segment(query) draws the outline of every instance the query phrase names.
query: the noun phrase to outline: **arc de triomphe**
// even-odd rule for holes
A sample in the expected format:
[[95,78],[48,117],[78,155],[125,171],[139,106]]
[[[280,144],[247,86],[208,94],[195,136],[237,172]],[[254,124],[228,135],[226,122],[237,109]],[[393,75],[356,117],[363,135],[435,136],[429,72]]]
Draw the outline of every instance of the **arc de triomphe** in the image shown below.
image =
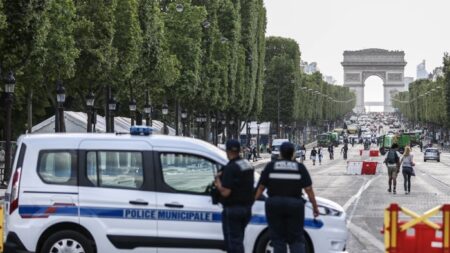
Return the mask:
[[404,87],[404,68],[406,64],[404,57],[405,55],[403,51],[390,51],[382,49],[363,49],[365,50],[353,51],[344,51],[344,61],[341,63],[344,69],[344,86],[355,92],[356,96],[356,106],[354,110],[357,112],[362,112],[365,110],[364,97],[364,82],[371,76],[378,76],[383,80],[384,92],[384,112],[392,112],[391,99],[392,94],[402,90]]

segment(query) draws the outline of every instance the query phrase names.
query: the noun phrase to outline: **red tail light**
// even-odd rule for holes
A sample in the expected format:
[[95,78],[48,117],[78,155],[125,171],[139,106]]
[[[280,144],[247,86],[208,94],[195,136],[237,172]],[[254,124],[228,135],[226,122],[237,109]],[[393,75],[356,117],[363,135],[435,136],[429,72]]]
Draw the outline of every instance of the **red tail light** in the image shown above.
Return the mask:
[[17,168],[13,176],[12,185],[12,187],[10,199],[10,205],[9,214],[11,214],[18,208],[19,200],[19,185],[21,174],[21,167]]

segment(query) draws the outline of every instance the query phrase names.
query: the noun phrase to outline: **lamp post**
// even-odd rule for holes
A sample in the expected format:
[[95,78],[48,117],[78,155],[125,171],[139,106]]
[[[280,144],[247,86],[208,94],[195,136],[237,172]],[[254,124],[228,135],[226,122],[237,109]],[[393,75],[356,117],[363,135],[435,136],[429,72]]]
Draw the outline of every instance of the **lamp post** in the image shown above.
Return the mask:
[[166,121],[166,116],[167,116],[169,112],[168,105],[166,101],[167,100],[163,100],[165,101],[163,105],[162,106],[163,122],[163,133],[167,135],[168,133],[168,131]]
[[95,101],[95,96],[91,89],[86,97],[87,115],[87,132],[93,132],[92,126],[93,122],[93,109]]
[[205,113],[202,113],[201,116],[201,121],[203,129],[203,138],[206,142],[208,138],[207,139],[207,134],[206,127],[207,117]]
[[63,109],[64,103],[66,98],[65,89],[61,80],[58,80],[57,83],[56,93],[57,97],[57,111],[55,115],[55,132],[65,132],[64,115],[64,107]]
[[6,114],[4,131],[5,141],[5,166],[3,170],[2,184],[6,184],[9,180],[11,168],[11,138],[12,140],[11,131],[11,127],[12,119],[11,121],[12,109],[12,105],[14,97],[14,92],[16,81],[13,72],[9,71],[8,75],[4,80],[5,102],[5,108]]
[[201,139],[200,138],[200,126],[202,119],[201,120],[201,115],[199,114],[197,115],[196,116],[195,121],[197,124],[197,138]]
[[144,111],[146,119],[146,125],[148,126],[152,126],[152,108],[151,104],[149,100],[149,96],[148,91],[147,89],[146,98],[146,104],[144,106]]
[[187,136],[186,131],[186,123],[188,114],[186,110],[187,109],[183,109],[181,113],[182,123],[182,134],[183,136]]
[[251,121],[247,120],[246,125],[246,131],[247,137],[246,135],[247,141],[246,140],[247,147],[250,147],[251,131],[250,133],[251,129],[251,126],[250,128]]
[[131,126],[134,126],[135,124],[135,118],[136,106],[137,108],[136,104],[136,100],[133,98],[132,98],[129,103],[129,107],[131,120]]
[[114,131],[114,113],[116,110],[117,106],[117,102],[115,98],[113,97],[111,97],[108,102],[108,107],[110,114],[110,127],[109,132],[113,133]]
[[217,145],[217,131],[216,133],[217,129],[217,120],[215,114],[212,114],[211,118],[212,136],[212,141],[214,145]]
[[257,125],[257,155],[259,159],[260,156],[260,126],[261,124],[258,120]]

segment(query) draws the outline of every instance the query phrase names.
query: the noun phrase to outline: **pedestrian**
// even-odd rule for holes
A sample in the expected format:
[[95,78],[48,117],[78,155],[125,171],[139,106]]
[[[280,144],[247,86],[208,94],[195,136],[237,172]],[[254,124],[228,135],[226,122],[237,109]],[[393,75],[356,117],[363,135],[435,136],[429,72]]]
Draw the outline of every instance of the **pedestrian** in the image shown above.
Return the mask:
[[351,145],[352,143],[352,147],[354,147],[355,143],[355,138],[352,138]]
[[295,161],[294,156],[295,149],[293,143],[285,142],[280,147],[281,160],[269,163],[262,172],[256,193],[255,199],[258,199],[267,187],[268,197],[265,202],[265,208],[269,231],[269,235],[275,253],[287,253],[287,244],[291,253],[305,253],[304,222],[305,201],[302,197],[302,189],[304,189],[312,205],[314,218],[318,216],[319,212],[312,186],[312,181],[307,169],[304,165]]
[[388,192],[393,192],[393,194],[396,194],[396,181],[398,174],[400,166],[400,155],[397,150],[399,146],[395,143],[394,143],[389,151],[387,152],[384,163],[386,164],[388,171],[388,175],[389,179],[388,180],[388,186],[389,184]]
[[328,150],[330,158],[330,160],[334,160],[334,148],[332,144],[330,146],[329,144]]
[[321,165],[322,160],[323,156],[322,147],[319,147],[318,150],[318,155],[319,165]]
[[253,162],[257,161],[257,157],[258,159],[257,154],[257,149],[255,145],[252,149],[253,158]]
[[313,147],[312,151],[311,149],[310,159],[312,160],[313,164],[314,167],[316,162],[317,156],[317,151],[315,147]]
[[304,144],[303,144],[301,148],[302,152],[302,161],[305,161],[306,159],[306,148]]
[[405,150],[400,162],[402,166],[402,172],[404,179],[404,186],[405,194],[409,194],[411,190],[411,176],[415,176],[414,168],[415,164],[413,160],[413,154],[411,154],[411,149],[408,145],[407,147],[406,145]]
[[423,145],[422,141],[419,141],[420,152],[423,152]]
[[226,144],[226,152],[229,162],[216,177],[215,181],[215,185],[220,194],[219,202],[223,205],[222,220],[222,225],[226,251],[229,253],[244,253],[244,235],[245,229],[251,218],[251,208],[254,201],[253,197],[254,189],[254,170],[252,166],[247,160],[243,159],[239,156],[240,148],[239,142],[235,140],[229,140]]
[[348,146],[348,145],[349,144],[345,143],[341,150],[341,154],[343,154],[343,159],[346,160],[347,160]]

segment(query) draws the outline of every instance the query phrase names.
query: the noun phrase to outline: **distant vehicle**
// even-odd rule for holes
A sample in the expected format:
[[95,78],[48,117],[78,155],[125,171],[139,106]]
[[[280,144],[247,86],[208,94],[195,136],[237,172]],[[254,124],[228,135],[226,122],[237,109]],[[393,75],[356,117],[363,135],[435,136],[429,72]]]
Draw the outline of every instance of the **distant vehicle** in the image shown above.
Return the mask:
[[383,156],[391,147],[395,142],[398,146],[398,151],[402,154],[403,154],[405,147],[409,145],[411,147],[418,145],[418,141],[417,140],[415,134],[404,133],[402,134],[392,134],[384,135],[379,137],[380,151],[380,152]]
[[317,136],[317,141],[319,146],[323,147],[327,147],[331,145],[333,145],[337,147],[339,144],[339,137],[338,133],[334,132],[330,132],[328,133],[324,133]]
[[429,160],[437,160],[435,161],[440,162],[440,153],[438,149],[436,148],[428,148],[425,150],[424,157],[424,162],[427,162]]
[[273,161],[278,159],[280,154],[280,148],[281,144],[285,142],[289,142],[289,140],[287,139],[275,139],[272,141],[271,152],[271,160]]
[[357,134],[358,132],[358,127],[355,125],[350,125],[347,130],[349,134]]

